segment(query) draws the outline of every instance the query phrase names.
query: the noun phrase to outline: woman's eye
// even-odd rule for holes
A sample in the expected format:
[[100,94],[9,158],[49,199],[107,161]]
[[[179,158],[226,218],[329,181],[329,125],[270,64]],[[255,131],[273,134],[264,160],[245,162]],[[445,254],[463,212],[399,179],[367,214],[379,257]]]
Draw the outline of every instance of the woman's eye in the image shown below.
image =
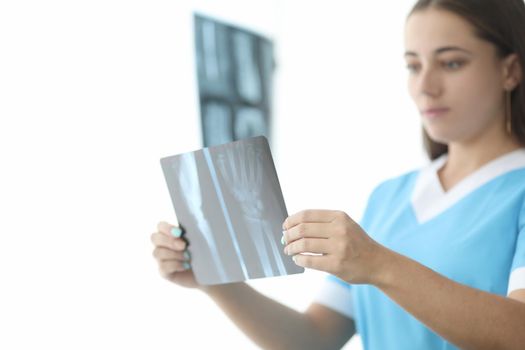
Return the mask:
[[417,64],[407,64],[406,67],[409,72],[414,73],[418,71],[419,69],[419,65]]
[[452,61],[448,61],[444,62],[445,69],[446,68],[452,70],[456,70],[462,67],[463,66],[463,62],[462,61],[454,60]]

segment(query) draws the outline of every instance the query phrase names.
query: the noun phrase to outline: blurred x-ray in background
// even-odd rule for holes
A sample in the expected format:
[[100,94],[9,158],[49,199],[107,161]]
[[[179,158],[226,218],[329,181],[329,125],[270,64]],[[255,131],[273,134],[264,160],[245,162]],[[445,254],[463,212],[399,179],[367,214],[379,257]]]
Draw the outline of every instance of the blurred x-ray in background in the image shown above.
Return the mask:
[[275,67],[272,41],[260,35],[239,27],[230,25],[198,14],[194,14],[196,60],[202,132],[203,146],[207,147],[255,136],[265,136],[270,139],[269,133],[272,108],[271,102],[272,88],[272,75]]

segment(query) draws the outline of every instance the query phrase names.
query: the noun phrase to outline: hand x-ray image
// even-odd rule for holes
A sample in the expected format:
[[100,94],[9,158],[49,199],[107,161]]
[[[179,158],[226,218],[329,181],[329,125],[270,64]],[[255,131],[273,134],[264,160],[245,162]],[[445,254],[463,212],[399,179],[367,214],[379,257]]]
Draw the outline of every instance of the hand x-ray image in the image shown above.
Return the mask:
[[203,139],[204,147],[214,146],[224,143],[260,135],[269,137],[270,123],[272,107],[272,80],[275,67],[273,45],[272,41],[256,33],[201,15],[194,15],[196,60]]
[[280,240],[282,233],[281,225],[288,215],[267,139],[263,136],[259,136],[160,159],[161,164],[178,221],[186,232],[186,238],[189,243],[188,249],[192,258],[192,267],[198,282],[203,285],[220,284],[243,281],[250,279],[285,275],[304,272],[304,268],[296,266],[290,257],[284,254]]

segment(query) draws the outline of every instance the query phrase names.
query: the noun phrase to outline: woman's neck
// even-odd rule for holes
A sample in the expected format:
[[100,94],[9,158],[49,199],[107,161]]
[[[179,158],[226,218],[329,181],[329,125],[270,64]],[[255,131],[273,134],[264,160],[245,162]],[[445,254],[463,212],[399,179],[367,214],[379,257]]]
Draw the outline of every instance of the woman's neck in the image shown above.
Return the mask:
[[447,161],[443,167],[439,169],[438,173],[443,189],[447,191],[464,178],[477,170],[484,165],[495,159],[503,155],[523,147],[516,138],[511,138],[506,135],[500,135],[497,138],[496,135],[485,135],[488,137],[480,137],[475,140],[471,140],[468,142],[455,142],[448,145],[449,147]]

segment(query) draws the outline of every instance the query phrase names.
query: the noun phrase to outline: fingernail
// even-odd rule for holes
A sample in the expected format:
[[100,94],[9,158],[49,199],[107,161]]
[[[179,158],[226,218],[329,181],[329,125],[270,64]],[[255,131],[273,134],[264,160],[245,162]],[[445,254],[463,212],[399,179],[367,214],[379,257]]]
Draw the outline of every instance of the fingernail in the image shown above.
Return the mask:
[[286,243],[284,235],[281,237],[281,243],[282,245],[286,245]]
[[190,265],[188,262],[184,262],[183,265],[184,270],[186,270],[190,269],[191,266]]
[[182,231],[181,229],[177,227],[173,227],[171,230],[171,234],[175,237],[178,238],[182,235]]
[[190,259],[190,255],[188,251],[184,251],[184,254],[183,252],[184,259],[188,260]]
[[292,258],[295,263],[297,259],[296,255],[295,254]]

